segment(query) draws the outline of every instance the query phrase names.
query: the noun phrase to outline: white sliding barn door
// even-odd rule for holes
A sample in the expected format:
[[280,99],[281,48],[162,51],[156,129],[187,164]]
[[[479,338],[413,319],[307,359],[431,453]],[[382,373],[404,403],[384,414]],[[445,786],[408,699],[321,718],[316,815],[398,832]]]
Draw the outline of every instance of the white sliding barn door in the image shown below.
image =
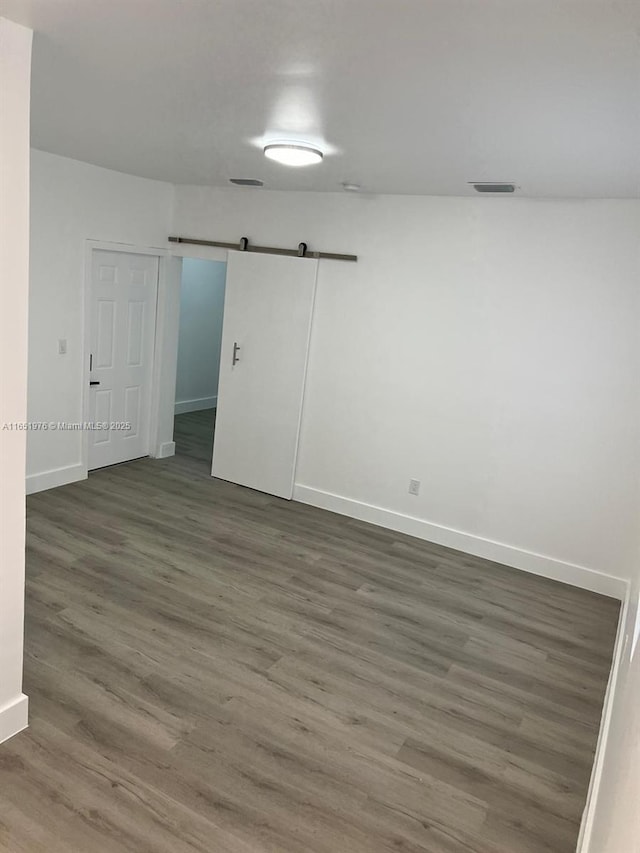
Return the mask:
[[217,414],[215,427],[212,472],[213,476],[287,499],[292,497],[318,260],[291,257],[230,252],[227,270]]
[[[94,250],[92,254],[90,353],[90,421],[112,427],[89,431],[89,470],[149,455],[150,405],[155,332],[158,273],[158,258],[153,256]],[[130,423],[130,429],[114,428],[117,423]]]

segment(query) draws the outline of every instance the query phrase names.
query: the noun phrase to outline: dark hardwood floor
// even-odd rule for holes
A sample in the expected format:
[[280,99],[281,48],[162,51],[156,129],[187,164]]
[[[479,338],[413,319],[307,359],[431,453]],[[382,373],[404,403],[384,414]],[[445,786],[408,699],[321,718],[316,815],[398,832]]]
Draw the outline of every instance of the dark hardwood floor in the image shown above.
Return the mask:
[[25,690],[30,696],[31,728],[0,747],[0,850],[15,853],[379,853],[386,851],[447,853],[573,853],[588,785],[616,629],[617,602],[303,505],[287,502],[209,478],[212,412],[177,417],[177,456],[169,460],[142,460],[93,473],[86,481],[29,497]]

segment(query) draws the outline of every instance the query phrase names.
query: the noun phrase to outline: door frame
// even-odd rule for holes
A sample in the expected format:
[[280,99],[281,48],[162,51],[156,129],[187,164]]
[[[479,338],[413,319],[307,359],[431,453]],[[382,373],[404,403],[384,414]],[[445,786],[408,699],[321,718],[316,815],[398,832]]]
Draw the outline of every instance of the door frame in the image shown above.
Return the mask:
[[[82,397],[82,419],[85,423],[90,420],[89,363],[91,348],[92,264],[94,251],[102,251],[158,257],[158,276],[151,379],[149,421],[149,456],[153,458],[173,455],[173,449],[158,442],[160,411],[160,392],[163,346],[163,329],[169,285],[169,252],[165,249],[94,240],[85,240],[85,261],[82,316],[83,360],[81,379],[83,384]],[[81,463],[84,478],[88,477],[89,449],[89,432],[83,429],[81,447]]]

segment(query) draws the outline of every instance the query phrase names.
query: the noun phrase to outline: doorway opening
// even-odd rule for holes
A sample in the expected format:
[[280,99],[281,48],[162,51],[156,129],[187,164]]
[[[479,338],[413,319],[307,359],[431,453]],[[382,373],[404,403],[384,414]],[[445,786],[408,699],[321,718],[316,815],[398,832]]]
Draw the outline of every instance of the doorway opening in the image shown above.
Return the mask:
[[293,492],[318,264],[318,259],[272,255],[229,250],[226,262],[182,257],[181,293],[172,315],[177,333],[173,444],[178,457],[189,465],[195,477],[205,475],[290,500]]
[[190,459],[195,467],[210,474],[218,393],[226,276],[227,264],[221,261],[183,258],[180,293],[180,311],[174,418],[174,438],[177,455]]

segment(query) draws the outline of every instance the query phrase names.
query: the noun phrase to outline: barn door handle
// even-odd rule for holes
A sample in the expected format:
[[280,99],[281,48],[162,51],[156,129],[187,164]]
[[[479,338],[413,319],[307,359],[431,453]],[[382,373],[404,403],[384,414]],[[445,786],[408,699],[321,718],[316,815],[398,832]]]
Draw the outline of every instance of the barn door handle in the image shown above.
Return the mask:
[[233,367],[240,360],[238,354],[240,347],[237,343],[238,342],[234,342],[233,348],[233,352],[232,365]]

